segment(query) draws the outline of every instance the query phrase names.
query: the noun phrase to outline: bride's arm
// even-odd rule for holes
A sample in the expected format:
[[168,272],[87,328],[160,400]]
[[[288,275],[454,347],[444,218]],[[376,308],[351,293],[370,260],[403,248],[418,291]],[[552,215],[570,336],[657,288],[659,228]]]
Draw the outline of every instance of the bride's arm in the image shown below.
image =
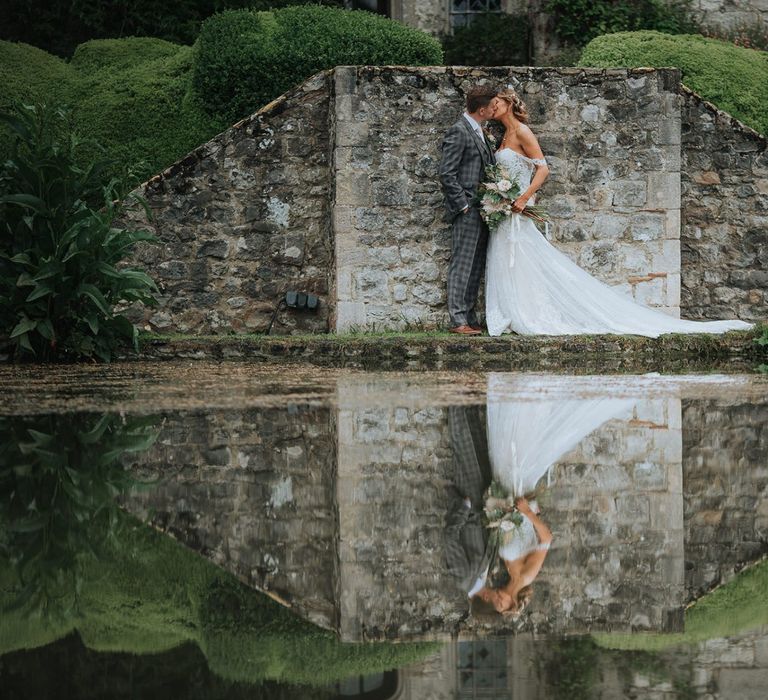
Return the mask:
[[[528,201],[541,187],[549,175],[549,169],[545,162],[542,164],[536,164],[536,172],[528,188],[515,201],[513,205],[514,211],[522,211]],[[528,158],[538,160],[545,160],[542,151],[537,139],[529,127],[523,125],[517,134],[523,149]]]

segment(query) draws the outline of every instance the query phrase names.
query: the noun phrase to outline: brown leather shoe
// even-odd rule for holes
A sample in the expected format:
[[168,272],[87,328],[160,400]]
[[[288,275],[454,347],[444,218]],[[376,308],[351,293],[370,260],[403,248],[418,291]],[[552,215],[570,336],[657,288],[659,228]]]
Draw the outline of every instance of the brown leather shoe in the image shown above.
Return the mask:
[[469,324],[471,328],[476,330],[482,332],[486,330],[486,327],[479,324]]
[[472,327],[468,325],[463,325],[455,327],[449,329],[449,332],[462,335],[480,335],[481,331]]

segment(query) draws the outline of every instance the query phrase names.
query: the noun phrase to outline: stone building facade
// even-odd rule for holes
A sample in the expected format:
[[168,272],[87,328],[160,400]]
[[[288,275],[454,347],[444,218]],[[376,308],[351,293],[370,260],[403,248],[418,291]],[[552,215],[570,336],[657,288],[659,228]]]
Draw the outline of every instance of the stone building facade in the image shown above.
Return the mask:
[[[754,321],[768,316],[768,279],[765,272],[768,200],[765,139],[682,89],[677,70],[630,69],[449,68],[342,67],[316,76],[218,136],[140,188],[154,216],[152,224],[162,246],[144,246],[136,257],[162,285],[159,309],[134,309],[134,320],[147,330],[196,334],[243,332],[322,332],[377,328],[438,327],[446,325],[445,278],[450,252],[450,226],[445,220],[437,172],[441,134],[461,113],[464,90],[475,82],[516,85],[530,106],[532,123],[553,171],[540,196],[553,215],[552,242],[587,270],[642,302],[676,315],[698,318],[740,317]],[[321,299],[317,312],[286,309],[281,301],[288,290],[312,293]],[[147,225],[142,210],[131,214],[134,224]]]

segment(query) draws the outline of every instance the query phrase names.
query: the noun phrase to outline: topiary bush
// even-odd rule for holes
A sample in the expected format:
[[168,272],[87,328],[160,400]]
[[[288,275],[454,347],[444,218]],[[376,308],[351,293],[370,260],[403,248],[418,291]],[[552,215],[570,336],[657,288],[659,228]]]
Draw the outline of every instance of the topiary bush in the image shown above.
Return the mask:
[[41,361],[98,357],[108,362],[116,348],[128,342],[138,349],[138,332],[128,319],[114,312],[114,307],[124,302],[154,304],[155,283],[143,272],[119,266],[136,242],[156,240],[149,232],[119,229],[116,224],[130,181],[107,178],[108,161],[93,161],[86,167],[79,166],[77,152],[83,144],[71,131],[64,110],[25,106],[16,110],[14,115],[0,113],[0,119],[8,123],[17,136],[9,158],[0,169],[0,337],[13,348],[17,360],[31,356]]
[[676,67],[681,69],[683,83],[706,99],[763,134],[768,134],[768,57],[765,53],[697,35],[669,35],[657,32],[646,31],[605,35],[592,40],[584,49],[579,65],[598,67]]
[[679,2],[669,2],[665,0],[548,0],[545,8],[553,17],[555,31],[560,38],[567,42],[581,46],[598,36],[604,34],[645,29],[675,34],[694,31],[695,27],[691,17],[691,0],[683,0]]
[[[223,129],[226,124],[206,114],[190,90],[193,48],[154,39],[130,39],[94,41],[81,45],[69,63],[31,46],[0,41],[0,83],[5,87],[0,93],[0,111],[11,112],[15,105],[42,103],[71,106],[72,127],[81,137],[98,141],[112,161],[133,168],[138,178],[147,177],[161,170]],[[11,150],[12,132],[6,125],[0,124],[0,161],[6,159]],[[84,146],[77,153],[81,166],[97,155]]]
[[374,65],[439,65],[442,61],[442,48],[437,40],[422,32],[368,12],[342,10],[319,6],[298,6],[267,12],[229,11],[213,16],[203,24],[196,46],[193,87],[209,114],[220,116],[231,122],[248,115],[316,72],[339,65],[369,64]]
[[527,15],[488,13],[477,17],[470,25],[457,29],[452,36],[445,36],[442,40],[444,55],[445,65],[482,65],[486,66],[527,65],[529,61],[529,29]]

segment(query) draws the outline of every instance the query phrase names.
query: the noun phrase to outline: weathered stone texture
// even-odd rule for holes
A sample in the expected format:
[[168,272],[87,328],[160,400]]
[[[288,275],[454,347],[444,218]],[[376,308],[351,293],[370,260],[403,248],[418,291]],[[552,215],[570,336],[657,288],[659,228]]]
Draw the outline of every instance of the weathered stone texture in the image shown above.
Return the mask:
[[336,559],[336,511],[334,503],[335,435],[330,408],[276,409],[173,415],[166,418],[156,445],[131,464],[145,478],[159,479],[151,489],[141,489],[124,499],[124,506],[249,584],[279,597],[307,618],[328,629],[336,625],[335,563]]
[[746,26],[756,27],[761,26],[765,27],[768,23],[768,2],[764,0],[692,0],[691,5],[692,13],[697,21],[710,28],[729,29],[735,29]]
[[445,277],[450,251],[450,227],[444,218],[438,177],[439,149],[444,130],[461,115],[465,90],[476,82],[516,85],[528,104],[532,124],[553,171],[539,202],[550,207],[555,224],[552,236],[559,248],[590,272],[638,300],[677,315],[679,302],[680,110],[676,70],[626,70],[503,68],[496,69],[343,67],[335,70],[336,147],[334,152],[337,331],[356,326],[404,327],[417,322],[431,327],[447,323]]
[[683,419],[686,551],[686,586],[692,599],[715,586],[728,581],[747,563],[754,561],[768,550],[768,399],[746,402],[711,400],[686,400],[683,404]]
[[552,471],[552,484],[541,496],[546,519],[553,533],[553,546],[536,583],[536,593],[531,604],[531,622],[541,630],[584,632],[590,629],[677,631],[681,625],[684,597],[684,556],[682,500],[680,400],[674,398],[638,400],[627,416],[609,421],[581,442],[576,449],[561,458]]
[[683,122],[685,126],[682,142],[682,229],[681,233],[682,285],[681,309],[686,318],[711,319],[738,317],[747,320],[768,319],[768,145],[764,137],[745,127],[689,91],[683,90]]
[[[140,191],[155,216],[152,226],[160,239],[162,247],[144,246],[137,256],[159,283],[162,291],[159,308],[138,311],[133,320],[143,327],[161,333],[176,332],[198,334],[263,331],[267,328],[275,308],[287,289],[319,294],[324,299],[317,313],[281,311],[276,318],[275,332],[327,331],[330,309],[327,300],[334,257],[330,240],[330,193],[329,74],[321,73],[189,154],[186,158],[149,181]],[[133,220],[143,223],[143,212],[137,209]]]

